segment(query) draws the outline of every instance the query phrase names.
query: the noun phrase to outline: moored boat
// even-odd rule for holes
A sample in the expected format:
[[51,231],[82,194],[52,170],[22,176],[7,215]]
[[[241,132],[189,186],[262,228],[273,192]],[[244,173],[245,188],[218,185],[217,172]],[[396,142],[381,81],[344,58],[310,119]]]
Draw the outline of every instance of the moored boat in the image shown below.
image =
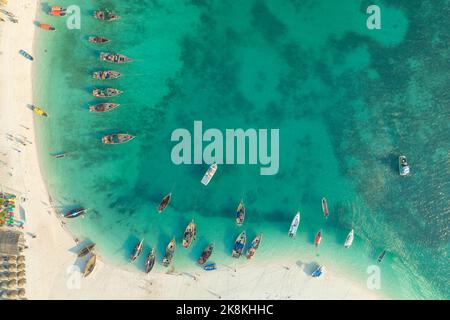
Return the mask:
[[403,155],[399,157],[399,172],[400,176],[406,176],[410,174],[410,168],[408,164],[406,156]]
[[203,177],[201,181],[201,183],[205,185],[205,186],[209,184],[210,181],[216,172],[217,170],[217,165],[218,164],[214,163],[210,165],[210,166]]
[[183,238],[183,247],[188,248],[192,242],[193,241],[196,239],[196,231],[197,233],[195,221],[193,219],[188,225],[185,230]]
[[97,71],[93,73],[93,78],[96,79],[106,80],[115,79],[119,78],[121,75],[119,72],[111,70],[107,70],[105,71]]
[[163,261],[162,263],[164,267],[166,267],[170,265],[173,259],[175,250],[176,248],[175,242],[175,238],[173,238],[169,243],[166,248],[165,257],[164,255]]
[[247,257],[248,259],[252,259],[256,252],[259,247],[260,244],[262,240],[262,234],[259,234],[261,235],[256,236],[252,242],[250,247],[247,252]]
[[119,19],[119,16],[114,13],[113,12],[106,9],[107,10],[98,10],[94,11],[94,17],[100,20],[107,21],[113,21]]
[[344,246],[345,248],[349,248],[352,244],[354,239],[354,230],[352,229],[347,236],[345,241]]
[[321,265],[317,269],[312,272],[311,276],[314,277],[319,277],[324,273],[325,269],[325,267]]
[[52,154],[50,155],[54,158],[63,158],[67,156],[69,154],[65,152],[61,152],[61,153]]
[[132,59],[122,54],[101,52],[103,53],[100,53],[100,60],[109,62],[121,64],[130,62],[134,61]]
[[215,263],[211,263],[209,264],[208,264],[203,267],[205,271],[210,271],[215,270],[217,269],[217,265]]
[[40,23],[39,22],[38,27],[45,30],[54,31],[56,30],[56,28],[48,24]]
[[100,36],[90,36],[88,40],[89,42],[94,43],[106,43],[110,41],[108,38]]
[[94,243],[90,243],[92,244],[87,245],[80,250],[77,255],[78,257],[82,257],[84,256],[93,250],[96,244]]
[[66,15],[67,14],[66,10],[52,10],[48,13],[52,16],[61,16],[61,17]]
[[386,252],[386,250],[383,250],[381,254],[379,255],[377,259],[379,263],[382,262],[383,258],[384,259]]
[[314,245],[317,247],[320,243],[322,239],[322,230],[320,230],[317,234],[314,241]]
[[50,11],[66,11],[66,9],[64,7],[60,6],[52,6],[50,9]]
[[24,57],[31,61],[35,60],[34,59],[30,54],[23,50],[19,50],[19,54],[20,54]]
[[69,211],[65,214],[64,215],[65,218],[75,218],[80,216],[86,213],[87,211],[87,209],[80,207],[81,208],[76,208]]
[[327,204],[327,202],[326,198],[322,198],[322,210],[325,217],[326,218],[328,218],[329,212]]
[[289,237],[295,237],[296,233],[300,223],[300,212],[298,211],[295,216],[291,223],[290,228],[288,234]]
[[246,232],[244,231],[236,238],[235,243],[235,244],[232,251],[232,257],[237,258],[239,258],[242,254],[245,247],[246,241]]
[[44,117],[48,117],[48,114],[41,108],[33,105],[29,105],[29,108],[35,113],[40,116]]
[[168,205],[171,199],[172,193],[169,193],[163,198],[159,205],[157,209],[158,213],[162,213],[164,210]]
[[156,255],[156,251],[153,247],[149,254],[146,261],[145,265],[146,269],[146,273],[149,273],[153,268],[155,263]]
[[237,208],[236,213],[236,222],[238,226],[241,226],[243,224],[245,217],[245,206],[243,200],[241,200]]
[[86,264],[84,269],[83,276],[86,277],[92,273],[96,265],[96,256],[94,253],[89,259]]
[[120,104],[112,103],[101,103],[91,106],[89,106],[89,111],[92,112],[107,112],[116,108],[120,106]]
[[131,256],[130,260],[133,262],[138,258],[141,253],[142,252],[144,239],[142,239],[135,247]]
[[211,243],[204,249],[201,256],[198,260],[198,263],[201,265],[205,263],[210,257],[213,251],[214,247],[214,243]]
[[109,97],[113,97],[119,95],[123,93],[123,91],[114,88],[110,88],[98,89],[97,88],[92,91],[92,95],[95,97],[104,98]]
[[113,134],[107,135],[102,138],[102,143],[107,144],[122,144],[130,141],[136,137],[125,133],[119,133],[117,134]]

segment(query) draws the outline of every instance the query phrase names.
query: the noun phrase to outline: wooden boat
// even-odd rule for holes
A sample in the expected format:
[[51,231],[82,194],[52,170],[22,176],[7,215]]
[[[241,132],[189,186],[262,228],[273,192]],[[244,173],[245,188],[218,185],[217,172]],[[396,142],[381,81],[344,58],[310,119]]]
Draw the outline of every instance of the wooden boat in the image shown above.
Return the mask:
[[314,277],[320,277],[323,273],[325,270],[324,266],[319,266],[317,269],[312,272],[311,276]]
[[20,50],[19,53],[20,54],[24,57],[31,61],[35,60],[34,59],[32,56],[25,51],[24,50]]
[[63,158],[67,156],[68,154],[69,153],[61,152],[63,153],[58,153],[50,155],[54,158]]
[[105,21],[113,21],[119,19],[119,16],[114,13],[113,12],[106,9],[107,10],[98,10],[94,11],[94,17],[97,19]]
[[300,212],[298,211],[295,216],[293,220],[292,221],[288,234],[289,237],[295,237],[298,228],[300,223]]
[[146,273],[149,273],[152,269],[154,267],[156,256],[156,251],[153,247],[149,254],[146,261],[145,265],[146,269]]
[[164,197],[159,205],[157,209],[158,211],[158,213],[162,213],[162,212],[168,205],[171,199],[171,197],[172,193],[170,193]]
[[89,106],[89,111],[92,112],[107,112],[116,108],[120,106],[120,104],[112,103],[100,103],[100,104]]
[[107,144],[122,144],[130,141],[136,137],[125,133],[119,133],[117,134],[113,134],[107,135],[102,138],[102,143]]
[[239,258],[242,254],[243,251],[245,247],[246,241],[246,232],[244,231],[236,238],[232,253],[232,257],[237,258]]
[[212,253],[214,248],[214,243],[211,243],[204,249],[201,256],[198,260],[198,262],[200,265],[204,264],[208,260]]
[[400,176],[406,176],[410,174],[410,168],[407,162],[407,160],[406,156],[403,155],[399,157],[399,172]]
[[92,243],[84,247],[79,251],[77,255],[78,257],[82,257],[84,256],[93,250],[96,244],[94,243]]
[[252,259],[258,248],[262,240],[262,234],[256,236],[252,242],[251,246],[248,250],[247,253],[247,257],[248,259]]
[[121,75],[119,72],[110,70],[106,70],[108,71],[97,71],[93,73],[93,78],[96,79],[106,80],[115,79],[119,78]]
[[243,224],[245,217],[245,212],[246,214],[245,207],[243,200],[241,200],[237,208],[236,213],[236,222],[238,226],[241,226]]
[[38,27],[45,30],[54,31],[56,30],[56,28],[48,24],[47,24],[42,23],[38,24]]
[[41,108],[33,105],[29,105],[29,108],[35,113],[40,116],[44,117],[48,117],[48,114]]
[[192,242],[193,241],[196,239],[196,225],[193,219],[188,225],[185,230],[183,238],[183,247],[188,248]]
[[205,271],[210,271],[215,270],[217,269],[217,265],[215,263],[211,263],[209,264],[208,264],[203,267]]
[[92,273],[96,265],[96,256],[94,253],[89,259],[86,264],[83,273],[84,277],[86,277]]
[[345,248],[349,248],[352,244],[354,239],[354,230],[352,229],[347,236],[345,241],[344,246]]
[[384,251],[379,255],[377,259],[379,263],[381,263],[385,256],[386,252],[386,250],[382,250]]
[[320,243],[322,239],[322,230],[320,230],[317,234],[314,241],[315,246],[317,247]]
[[101,53],[100,54],[100,60],[109,62],[121,64],[130,62],[134,61],[132,59],[122,54],[112,53],[107,53],[103,52]]
[[173,238],[169,243],[167,247],[166,248],[165,257],[164,255],[163,261],[162,263],[164,267],[166,267],[170,265],[173,259],[175,250],[176,248],[175,242],[175,238]]
[[209,184],[210,181],[216,172],[217,170],[217,165],[218,164],[214,163],[210,165],[210,166],[203,177],[201,181],[201,183],[205,185],[205,186]]
[[327,205],[327,203],[326,198],[322,198],[322,210],[325,217],[326,218],[328,218],[329,212]]
[[108,38],[100,36],[90,36],[88,40],[90,41],[88,42],[95,43],[106,43],[110,41]]
[[107,88],[103,89],[95,89],[92,91],[92,95],[95,97],[104,98],[109,97],[113,97],[119,95],[123,93],[123,91],[113,88]]
[[133,262],[138,258],[142,251],[143,247],[143,243],[144,239],[142,239],[135,247],[131,256],[130,260]]
[[64,16],[68,13],[64,10],[52,10],[48,13],[52,16]]
[[50,11],[65,11],[66,9],[64,7],[60,6],[52,6],[50,9]]
[[81,208],[76,208],[69,211],[63,216],[66,218],[75,218],[80,216],[86,213],[87,211],[87,209],[83,208],[79,207]]

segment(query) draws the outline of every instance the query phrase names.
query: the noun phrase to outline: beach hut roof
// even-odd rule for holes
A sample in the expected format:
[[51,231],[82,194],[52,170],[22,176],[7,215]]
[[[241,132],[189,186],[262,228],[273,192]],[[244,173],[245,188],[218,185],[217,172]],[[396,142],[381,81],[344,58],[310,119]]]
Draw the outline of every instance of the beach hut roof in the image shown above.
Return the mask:
[[20,232],[9,230],[7,230],[0,228],[0,254],[9,255],[18,255],[20,254],[19,245],[23,238],[23,234]]

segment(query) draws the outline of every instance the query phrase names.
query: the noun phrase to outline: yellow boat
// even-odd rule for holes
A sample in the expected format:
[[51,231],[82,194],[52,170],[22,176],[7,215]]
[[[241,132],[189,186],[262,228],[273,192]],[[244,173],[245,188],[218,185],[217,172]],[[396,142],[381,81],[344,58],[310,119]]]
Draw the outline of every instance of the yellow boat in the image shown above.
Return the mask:
[[31,110],[32,110],[37,114],[43,117],[48,117],[48,115],[42,108],[32,105],[30,106]]

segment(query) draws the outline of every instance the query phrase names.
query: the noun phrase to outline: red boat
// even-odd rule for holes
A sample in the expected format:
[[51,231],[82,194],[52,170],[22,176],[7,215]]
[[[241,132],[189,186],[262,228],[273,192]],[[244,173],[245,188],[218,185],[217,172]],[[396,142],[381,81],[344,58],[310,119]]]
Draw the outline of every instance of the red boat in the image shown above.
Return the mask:
[[90,36],[89,38],[89,42],[94,43],[105,43],[110,41],[110,40],[104,37],[98,36]]
[[328,210],[326,198],[322,198],[322,208],[325,218],[327,218],[329,214],[329,210]]
[[320,230],[317,234],[315,238],[315,239],[314,243],[316,247],[320,244],[322,237],[322,230]]
[[157,211],[158,209],[158,213],[160,213],[166,208],[169,203],[170,202],[172,193],[170,193],[164,197],[159,205]]
[[64,16],[66,15],[66,11],[50,11],[50,13],[49,14],[53,16]]
[[45,30],[54,31],[56,30],[55,27],[51,26],[52,25],[40,23],[38,26],[40,26],[38,27]]

